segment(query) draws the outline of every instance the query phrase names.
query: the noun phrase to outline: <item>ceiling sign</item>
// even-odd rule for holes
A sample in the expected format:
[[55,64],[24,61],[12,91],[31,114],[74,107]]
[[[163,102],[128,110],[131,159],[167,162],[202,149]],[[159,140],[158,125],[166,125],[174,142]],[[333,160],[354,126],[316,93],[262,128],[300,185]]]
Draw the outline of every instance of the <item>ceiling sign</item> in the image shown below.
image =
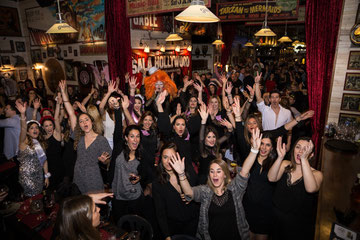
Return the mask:
[[[266,3],[265,1],[251,1],[247,2],[239,2],[221,3],[217,3],[217,7],[216,14],[223,22],[226,21],[264,21],[265,17]],[[269,1],[267,13],[268,13],[268,20],[293,19],[298,19],[298,6],[299,8],[298,0],[277,0],[275,1]]]
[[[192,0],[126,0],[127,16],[127,17],[131,17],[148,14],[164,13],[167,12],[180,11],[186,8],[190,5],[191,1]],[[204,0],[206,6],[210,7],[211,3],[211,0]]]

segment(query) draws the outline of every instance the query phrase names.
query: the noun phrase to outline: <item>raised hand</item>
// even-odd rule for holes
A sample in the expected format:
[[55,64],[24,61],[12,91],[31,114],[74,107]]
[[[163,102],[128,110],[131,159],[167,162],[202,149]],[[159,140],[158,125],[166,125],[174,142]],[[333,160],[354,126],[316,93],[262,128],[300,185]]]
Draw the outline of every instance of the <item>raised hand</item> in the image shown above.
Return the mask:
[[182,111],[181,110],[181,105],[179,102],[177,105],[176,114],[177,116],[181,115]]
[[185,171],[185,165],[184,160],[185,160],[184,156],[181,160],[179,153],[177,153],[171,156],[170,164],[175,171],[179,174],[183,174]]
[[108,87],[108,92],[111,93],[115,92],[117,89],[117,85],[116,81],[110,81]]
[[252,130],[252,144],[251,144],[253,149],[258,150],[259,150],[261,144],[262,134],[260,134],[260,129],[258,128]]
[[305,160],[309,160],[313,155],[312,150],[313,152],[314,145],[311,139],[306,146],[305,147],[305,148],[302,153],[301,156],[300,155],[302,161]]
[[129,86],[131,90],[132,90],[136,89],[139,83],[136,83],[137,79],[135,76],[132,76],[129,81]]
[[232,108],[235,115],[235,117],[241,117],[242,111],[240,103],[240,98],[234,98],[233,108],[232,106]]
[[22,104],[18,101],[16,101],[16,107],[21,114],[25,114],[27,106],[27,105],[26,101],[24,104]]
[[195,89],[199,92],[202,92],[202,85],[200,85],[196,83],[193,84],[193,85]]
[[209,115],[209,110],[206,106],[205,104],[201,104],[199,109],[198,110],[199,113],[201,117],[203,125],[204,124],[205,124],[207,119]]
[[195,82],[192,80],[188,80],[190,81],[184,81],[184,87],[185,89],[193,84]]
[[163,104],[165,100],[167,95],[167,91],[165,89],[164,91],[160,93],[157,100],[156,101],[157,105],[161,105]]
[[110,158],[110,154],[108,152],[104,152],[101,154],[102,155],[98,157],[98,160],[104,164],[107,164],[109,162]]
[[121,100],[121,105],[124,110],[127,109],[128,109],[129,105],[129,100],[127,95],[124,95],[122,99]]
[[259,83],[261,79],[262,75],[262,74],[261,72],[259,76],[259,72],[257,72],[257,75],[254,80],[256,82],[254,83]]
[[75,102],[75,103],[83,113],[86,113],[87,111],[84,105],[82,104],[78,101]]
[[33,102],[34,109],[39,109],[41,105],[40,99],[38,98],[36,98]]
[[126,83],[129,82],[130,76],[129,72],[126,72],[125,76],[123,77],[125,77],[125,81]]
[[227,81],[226,77],[227,76],[223,73],[220,78],[219,80],[223,83],[225,83]]
[[218,122],[223,126],[227,128],[227,129],[232,131],[233,127],[231,123],[226,119],[222,119]]
[[101,199],[108,197],[112,198],[114,194],[115,193],[96,193],[94,194],[88,194],[96,204],[106,204],[106,201],[104,201]]
[[255,86],[252,87],[248,85],[246,86],[249,91],[250,95],[249,98],[253,99],[251,98],[253,98],[255,94],[255,89],[254,91]]
[[59,87],[61,91],[61,92],[65,92],[67,85],[66,80],[60,80],[59,83]]
[[228,81],[226,82],[225,93],[226,91],[227,95],[231,95],[231,94],[233,87],[232,83]]
[[282,137],[278,137],[277,144],[277,150],[278,158],[282,159],[285,157],[287,150],[286,152],[286,147],[285,143],[282,143]]
[[310,110],[300,115],[300,120],[305,120],[309,118],[312,118],[314,115],[314,111],[312,110]]

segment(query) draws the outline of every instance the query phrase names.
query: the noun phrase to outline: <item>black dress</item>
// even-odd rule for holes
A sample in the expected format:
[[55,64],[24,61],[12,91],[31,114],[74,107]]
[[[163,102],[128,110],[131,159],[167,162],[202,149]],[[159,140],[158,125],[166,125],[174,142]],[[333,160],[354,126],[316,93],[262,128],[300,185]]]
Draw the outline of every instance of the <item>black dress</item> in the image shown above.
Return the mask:
[[243,204],[246,215],[246,218],[250,227],[251,232],[257,234],[270,234],[272,230],[273,212],[272,200],[271,202],[274,187],[274,183],[269,182],[267,175],[269,171],[261,171],[262,167],[257,160],[256,160],[253,166],[250,171],[250,176],[247,187],[246,192],[243,199]]
[[286,171],[276,185],[273,196],[274,212],[273,237],[274,240],[289,240],[287,239],[297,240],[314,239],[315,215],[314,209],[316,201],[316,194],[306,192],[303,178],[301,178],[292,184],[291,183],[291,174]]
[[155,160],[157,149],[158,142],[157,133],[155,130],[145,131],[147,130],[141,130],[141,147],[142,145],[141,151],[142,163],[139,167],[143,169],[138,169],[139,172],[143,173],[143,177],[145,174],[146,178],[147,179],[142,179],[142,184],[146,185],[147,184],[152,182],[154,178],[155,166]]
[[61,149],[62,151],[61,142],[56,140],[53,135],[51,137],[47,139],[47,142],[48,146],[46,150],[46,154],[48,163],[48,169],[51,174],[50,180],[50,184],[49,188],[52,189],[57,189],[58,186],[62,181],[64,177],[65,173],[65,166],[62,159]]

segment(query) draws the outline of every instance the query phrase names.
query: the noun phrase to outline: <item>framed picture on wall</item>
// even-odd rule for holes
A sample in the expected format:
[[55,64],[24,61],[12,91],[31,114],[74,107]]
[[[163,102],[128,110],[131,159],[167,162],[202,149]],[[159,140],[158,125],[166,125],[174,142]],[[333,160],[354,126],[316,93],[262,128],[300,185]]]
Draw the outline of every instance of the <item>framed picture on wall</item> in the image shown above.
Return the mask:
[[67,57],[67,50],[63,50],[64,57]]
[[360,51],[350,51],[348,62],[348,64],[347,69],[350,70],[360,70]]
[[360,115],[350,114],[344,113],[340,113],[339,118],[338,124],[340,125],[341,124],[343,125],[347,123],[352,124],[357,123],[355,124],[360,124]]
[[68,52],[71,53],[72,53],[72,46],[69,46],[68,48]]
[[25,42],[15,42],[16,47],[16,51],[19,52],[25,52]]
[[31,56],[32,62],[33,64],[38,63],[42,63],[42,57],[41,50],[39,49],[34,49],[36,50],[31,50]]
[[52,47],[48,47],[47,49],[47,53],[48,57],[54,57],[54,48]]
[[360,94],[356,94],[344,93],[343,96],[341,106],[341,110],[352,111],[356,112],[360,112]]
[[74,56],[78,56],[78,52],[77,49],[74,49]]
[[1,56],[1,64],[4,65],[10,65],[11,64],[10,57],[11,56]]
[[344,88],[344,90],[351,91],[360,91],[360,73],[346,73]]

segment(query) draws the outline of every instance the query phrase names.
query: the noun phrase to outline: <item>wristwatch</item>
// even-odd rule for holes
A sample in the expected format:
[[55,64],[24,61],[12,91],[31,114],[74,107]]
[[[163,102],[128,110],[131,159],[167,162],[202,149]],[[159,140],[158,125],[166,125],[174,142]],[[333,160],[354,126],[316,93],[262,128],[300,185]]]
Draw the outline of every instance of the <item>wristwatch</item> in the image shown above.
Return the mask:
[[50,178],[51,177],[51,173],[49,172],[45,174],[44,177],[46,178]]

